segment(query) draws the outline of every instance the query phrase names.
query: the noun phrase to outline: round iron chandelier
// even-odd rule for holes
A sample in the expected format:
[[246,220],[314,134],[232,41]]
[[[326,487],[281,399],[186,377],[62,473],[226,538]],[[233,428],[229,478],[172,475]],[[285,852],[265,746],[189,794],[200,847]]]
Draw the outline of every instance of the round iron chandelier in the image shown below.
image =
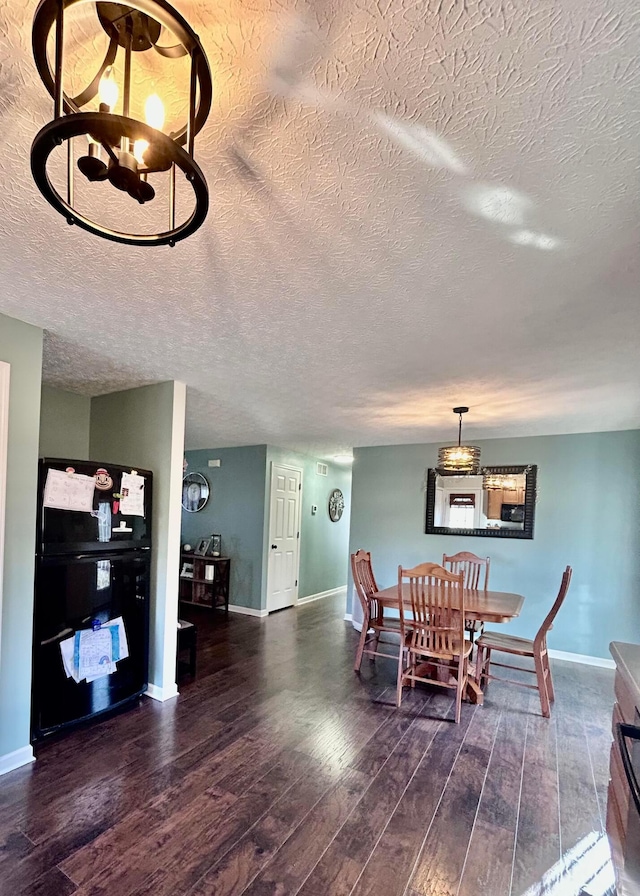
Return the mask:
[[452,412],[459,415],[458,445],[440,448],[438,454],[438,472],[445,475],[478,474],[480,458],[480,448],[476,446],[461,445],[462,415],[468,412],[469,407],[455,407]]
[[[41,0],[34,17],[32,39],[36,66],[43,82],[54,101],[54,118],[38,132],[31,147],[31,170],[36,184],[46,199],[68,221],[98,236],[121,243],[146,246],[172,245],[197,231],[207,216],[209,200],[206,180],[194,157],[195,138],[206,122],[212,102],[212,83],[209,65],[197,35],[181,15],[165,0],[135,0],[127,5],[89,0]],[[99,219],[109,203],[104,188],[112,187],[141,206],[155,200],[154,225],[148,233],[141,227],[127,231],[122,225],[121,203],[114,224],[102,223]],[[166,133],[164,104],[153,88],[157,77],[184,96]],[[84,42],[69,34],[69,19],[79,6],[91,6],[90,16],[82,19]],[[70,59],[69,49],[79,46],[83,51],[81,70],[90,72],[78,91],[78,62]],[[51,175],[49,161],[66,143],[66,160],[57,166],[57,179]],[[87,62],[87,44],[93,56],[101,42],[107,50]],[[78,201],[79,192],[99,190],[85,198],[86,210]],[[187,179],[186,196],[182,195],[184,181],[176,180],[178,171]],[[136,224],[141,217],[130,210]],[[141,120],[143,93],[145,121]]]

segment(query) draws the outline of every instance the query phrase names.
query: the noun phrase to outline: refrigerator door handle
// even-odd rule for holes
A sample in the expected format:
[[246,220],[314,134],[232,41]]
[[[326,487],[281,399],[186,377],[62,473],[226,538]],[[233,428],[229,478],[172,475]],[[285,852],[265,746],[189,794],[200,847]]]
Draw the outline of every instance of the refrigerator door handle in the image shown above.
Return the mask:
[[73,629],[69,628],[65,628],[57,634],[47,639],[40,641],[41,646],[44,646],[60,641],[68,636],[73,634]]
[[113,549],[109,551],[77,554],[46,554],[41,557],[46,561],[53,562],[63,561],[63,562],[83,560],[90,560],[94,561],[120,559],[125,556],[128,557],[138,557],[141,559],[146,558],[144,552],[150,550],[147,548],[137,548],[118,551]]

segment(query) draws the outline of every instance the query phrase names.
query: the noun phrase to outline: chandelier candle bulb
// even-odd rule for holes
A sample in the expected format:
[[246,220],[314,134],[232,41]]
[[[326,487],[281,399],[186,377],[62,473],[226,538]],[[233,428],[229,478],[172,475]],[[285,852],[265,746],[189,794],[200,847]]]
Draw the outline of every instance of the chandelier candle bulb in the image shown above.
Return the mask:
[[162,130],[165,118],[165,112],[163,103],[158,95],[154,93],[147,98],[145,105],[145,117],[147,124],[158,130]]
[[135,140],[134,145],[133,153],[136,160],[140,165],[144,165],[144,152],[148,149],[149,145],[148,141],[141,139],[137,139],[139,140]]
[[101,106],[108,107],[99,111],[111,112],[118,101],[119,91],[118,85],[113,74],[113,68],[109,66],[100,80],[99,87],[99,97]]

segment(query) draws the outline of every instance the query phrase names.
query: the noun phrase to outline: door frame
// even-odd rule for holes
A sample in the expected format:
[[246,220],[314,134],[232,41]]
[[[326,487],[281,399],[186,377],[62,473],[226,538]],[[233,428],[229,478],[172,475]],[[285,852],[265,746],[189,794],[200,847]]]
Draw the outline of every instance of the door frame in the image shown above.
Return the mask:
[[264,542],[266,570],[265,583],[265,610],[269,613],[268,603],[270,591],[270,578],[271,574],[270,563],[270,555],[272,511],[272,493],[274,473],[274,468],[277,467],[300,474],[300,484],[298,510],[297,529],[299,533],[296,569],[296,578],[297,582],[293,607],[298,606],[300,560],[302,537],[302,499],[304,488],[304,472],[302,468],[288,464],[280,463],[271,459],[269,475],[268,508],[266,531],[266,538]]
[[4,552],[5,530],[6,502],[7,468],[8,440],[10,388],[10,364],[0,360],[0,653],[1,651],[3,589],[4,573]]

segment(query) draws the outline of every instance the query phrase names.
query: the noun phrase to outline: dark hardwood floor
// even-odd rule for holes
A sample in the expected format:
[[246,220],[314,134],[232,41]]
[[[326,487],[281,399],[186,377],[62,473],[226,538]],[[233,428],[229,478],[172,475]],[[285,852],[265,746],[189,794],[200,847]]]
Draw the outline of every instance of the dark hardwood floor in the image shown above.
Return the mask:
[[554,662],[557,701],[550,721],[542,718],[536,692],[492,682],[483,708],[464,704],[461,725],[452,724],[452,701],[446,693],[417,688],[395,709],[393,661],[365,659],[360,678],[351,669],[358,634],[343,619],[343,601],[327,599],[262,620],[195,609],[184,614],[198,625],[198,670],[196,680],[181,679],[180,698],[161,704],[145,698],[131,710],[37,747],[37,763],[0,778],[0,889],[1,896],[83,896],[145,894],[152,896],[444,896],[516,896],[551,892],[549,881],[563,876],[561,857],[569,855],[573,883],[558,891],[563,896],[581,893],[579,856],[602,848],[614,673],[602,669]]

